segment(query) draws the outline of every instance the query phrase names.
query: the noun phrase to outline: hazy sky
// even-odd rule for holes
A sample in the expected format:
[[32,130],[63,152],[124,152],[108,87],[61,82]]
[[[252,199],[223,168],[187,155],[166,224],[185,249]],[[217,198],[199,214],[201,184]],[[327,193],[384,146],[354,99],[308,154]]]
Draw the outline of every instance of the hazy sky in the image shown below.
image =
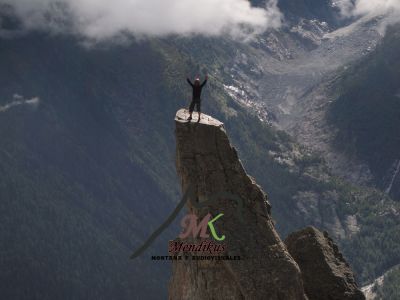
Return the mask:
[[265,8],[256,8],[251,6],[247,0],[132,0],[0,0],[0,3],[7,3],[14,7],[17,14],[27,29],[36,29],[40,28],[53,31],[71,30],[80,33],[89,38],[100,39],[112,37],[122,32],[129,32],[137,36],[148,35],[157,36],[171,34],[189,35],[195,33],[209,35],[230,34],[236,36],[240,36],[247,32],[260,32],[272,27],[279,27],[281,23],[281,14],[276,4],[276,0],[270,0]]

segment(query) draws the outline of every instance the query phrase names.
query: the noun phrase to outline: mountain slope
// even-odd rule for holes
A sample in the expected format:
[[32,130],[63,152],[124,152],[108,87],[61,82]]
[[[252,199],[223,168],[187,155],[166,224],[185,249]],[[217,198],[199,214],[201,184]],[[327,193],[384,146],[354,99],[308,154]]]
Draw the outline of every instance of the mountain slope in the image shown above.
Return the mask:
[[399,27],[397,26],[388,31],[381,45],[370,55],[346,70],[334,84],[333,88],[337,96],[330,108],[328,119],[338,130],[334,142],[350,156],[354,156],[367,163],[373,174],[375,184],[396,198],[400,198],[400,179],[398,173],[400,142],[398,138],[398,130],[400,126],[400,86],[398,80],[400,76],[400,44]]
[[[172,135],[167,126],[158,123],[157,130],[152,129],[152,118],[158,118],[153,107],[160,113],[156,103],[166,102],[162,94],[162,60],[148,45],[140,44],[128,51],[115,49],[112,56],[105,50],[86,50],[71,39],[33,35],[22,38],[10,40],[0,46],[2,70],[0,77],[2,82],[1,97],[3,107],[11,101],[14,93],[41,98],[36,108],[25,105],[14,106],[0,113],[1,133],[1,211],[3,217],[1,235],[1,251],[4,255],[1,264],[1,293],[6,298],[32,298],[50,299],[68,297],[77,299],[96,298],[112,298],[127,299],[135,296],[157,299],[165,289],[159,280],[168,274],[168,266],[156,266],[161,275],[155,282],[150,280],[154,271],[147,267],[147,256],[135,262],[128,261],[131,251],[140,244],[157,224],[148,220],[162,220],[172,208],[176,200],[175,174],[162,172],[173,168],[166,149],[173,151],[173,144],[165,145],[154,136],[159,134]],[[149,102],[147,119],[142,117],[143,111],[139,101],[131,99],[145,99]],[[137,103],[128,120],[124,114],[133,103]],[[146,156],[149,147],[155,150],[157,156]],[[165,178],[160,182],[154,173]],[[134,69],[140,62],[142,69]],[[154,133],[149,141],[148,132]],[[163,105],[166,114],[168,105]],[[118,106],[112,105],[118,100]]]
[[[7,297],[52,299],[61,297],[80,299],[138,298],[155,299],[165,295],[169,265],[149,263],[149,254],[163,254],[168,237],[175,236],[178,228],[172,227],[138,261],[128,262],[128,257],[167,216],[179,200],[178,181],[175,174],[174,157],[173,117],[177,108],[188,103],[190,91],[185,81],[186,73],[210,73],[210,80],[204,95],[204,110],[211,113],[226,124],[248,172],[268,191],[278,229],[283,235],[309,224],[326,229],[345,246],[345,254],[356,270],[359,279],[367,281],[398,261],[398,204],[390,200],[379,202],[383,195],[376,191],[353,186],[331,175],[323,159],[299,144],[285,133],[265,123],[235,94],[229,93],[228,86],[243,84],[250,96],[257,95],[254,78],[269,79],[256,69],[259,62],[253,54],[262,55],[279,67],[285,47],[276,49],[281,35],[275,32],[276,40],[268,44],[269,50],[253,44],[242,44],[224,39],[198,37],[191,39],[177,38],[139,41],[126,45],[100,45],[87,49],[73,37],[32,33],[0,41],[0,106],[0,134],[1,214],[5,217],[0,230],[1,252],[6,254],[0,267],[1,293]],[[385,247],[390,244],[393,250],[388,254]],[[28,102],[37,96],[39,102]]]

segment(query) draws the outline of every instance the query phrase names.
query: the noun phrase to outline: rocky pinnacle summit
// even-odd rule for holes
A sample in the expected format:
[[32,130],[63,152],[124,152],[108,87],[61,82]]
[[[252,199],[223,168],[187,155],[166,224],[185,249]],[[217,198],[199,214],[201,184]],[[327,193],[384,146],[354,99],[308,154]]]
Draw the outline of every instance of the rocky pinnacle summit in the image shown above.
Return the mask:
[[217,223],[217,230],[226,236],[226,255],[240,256],[240,260],[209,261],[191,260],[173,261],[173,273],[169,288],[169,299],[185,299],[305,299],[299,267],[290,255],[275,229],[269,211],[270,207],[266,195],[253,179],[247,175],[239,159],[235,148],[231,145],[222,123],[210,116],[202,114],[202,120],[197,124],[197,113],[191,122],[187,122],[188,112],[182,109],[176,113],[176,165],[183,191],[190,185],[194,188],[195,199],[189,199],[199,203],[220,193],[228,193],[239,196],[243,201],[242,217],[243,224],[240,220],[238,210],[239,204],[229,199],[220,198],[199,209],[190,204],[187,208],[201,218],[208,213],[215,215],[223,212],[224,216]]
[[[312,239],[304,239],[305,245],[298,242],[304,249],[311,248],[314,252],[297,254],[294,235],[288,239],[291,251],[290,253],[276,231],[271,215],[271,208],[266,194],[246,172],[238,156],[236,149],[231,145],[223,124],[211,116],[203,114],[199,122],[195,113],[192,121],[187,121],[189,114],[187,110],[182,109],[177,112],[175,119],[176,151],[176,166],[183,192],[191,187],[192,192],[187,203],[188,213],[196,215],[199,221],[210,213],[213,217],[223,214],[214,225],[217,233],[226,237],[223,241],[215,241],[210,234],[208,243],[223,244],[224,253],[212,254],[189,250],[181,250],[175,254],[187,258],[172,261],[172,275],[169,285],[169,300],[241,299],[298,300],[302,299],[317,300],[319,288],[324,290],[324,299],[363,299],[363,296],[356,286],[352,272],[332,240],[326,237],[316,242]],[[316,286],[312,286],[312,274],[308,271],[314,268],[319,270],[321,278],[328,278],[322,285],[320,280],[315,280]],[[343,268],[325,267],[318,269],[318,265],[324,264],[327,258],[332,262],[331,266],[336,262],[340,262]],[[197,237],[191,237],[185,242],[202,245],[205,240]],[[313,265],[298,263],[291,255],[292,251],[301,260],[313,261]],[[324,236],[316,229],[312,229],[316,236]],[[241,259],[216,259],[219,257],[237,258]],[[300,268],[303,264],[306,269],[304,273]],[[338,286],[343,280],[347,283]]]

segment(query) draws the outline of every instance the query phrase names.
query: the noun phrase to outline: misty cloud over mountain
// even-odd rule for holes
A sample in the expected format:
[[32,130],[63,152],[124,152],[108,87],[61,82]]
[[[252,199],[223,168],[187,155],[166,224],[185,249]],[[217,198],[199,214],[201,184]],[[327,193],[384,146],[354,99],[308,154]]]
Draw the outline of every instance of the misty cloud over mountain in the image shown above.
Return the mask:
[[264,8],[250,6],[250,2],[245,0],[172,0],[168,1],[160,0],[42,0],[0,0],[0,4],[6,4],[10,6],[20,21],[24,29],[30,30],[34,29],[46,30],[57,33],[62,32],[76,33],[95,40],[101,40],[114,37],[124,33],[132,34],[137,37],[150,36],[163,36],[171,34],[186,35],[192,34],[213,35],[229,34],[234,37],[245,37],[252,34],[262,32],[269,28],[275,28],[281,25],[282,16],[277,6],[277,0],[270,0]]
[[343,0],[338,1],[333,1],[333,3],[341,9],[341,13],[346,17],[353,16],[359,16],[371,14],[378,15],[385,15],[387,20],[386,25],[395,23],[400,22],[400,0]]

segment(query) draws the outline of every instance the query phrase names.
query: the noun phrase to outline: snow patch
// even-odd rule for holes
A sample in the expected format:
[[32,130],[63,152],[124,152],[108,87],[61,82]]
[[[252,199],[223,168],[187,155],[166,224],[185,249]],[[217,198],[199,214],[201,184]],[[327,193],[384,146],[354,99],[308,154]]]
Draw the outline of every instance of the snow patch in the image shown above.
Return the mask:
[[26,99],[22,96],[18,94],[14,94],[13,96],[13,100],[11,102],[7,103],[4,105],[0,105],[0,112],[5,112],[12,108],[16,106],[24,105],[28,105],[33,107],[37,107],[38,104],[39,106],[40,99],[39,97],[35,97],[28,99]]
[[388,194],[390,193],[396,178],[400,171],[400,159],[399,159],[395,161],[392,167],[393,172],[391,178],[390,182],[388,186],[385,191],[386,194]]
[[265,110],[265,105],[262,104],[262,102],[254,100],[245,89],[245,87],[240,88],[236,86],[232,85],[227,85],[223,85],[225,91],[226,91],[231,98],[240,104],[255,111],[260,121],[268,123],[268,114],[266,108]]

